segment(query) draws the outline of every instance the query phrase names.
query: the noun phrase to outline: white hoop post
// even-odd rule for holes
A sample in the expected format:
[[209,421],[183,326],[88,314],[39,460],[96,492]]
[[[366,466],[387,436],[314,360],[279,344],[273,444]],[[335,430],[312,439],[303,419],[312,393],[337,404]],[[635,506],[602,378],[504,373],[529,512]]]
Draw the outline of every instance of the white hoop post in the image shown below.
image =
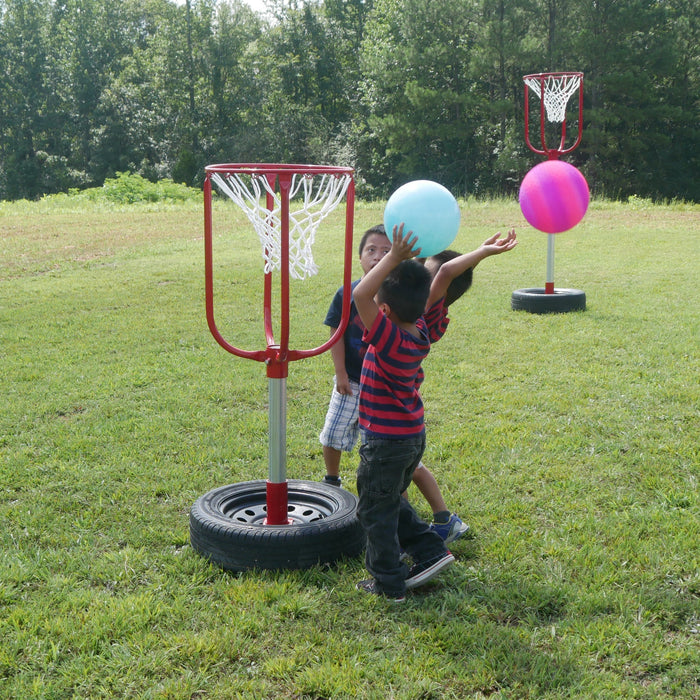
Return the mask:
[[555,234],[549,233],[547,241],[547,260],[546,271],[545,294],[554,294],[554,256]]

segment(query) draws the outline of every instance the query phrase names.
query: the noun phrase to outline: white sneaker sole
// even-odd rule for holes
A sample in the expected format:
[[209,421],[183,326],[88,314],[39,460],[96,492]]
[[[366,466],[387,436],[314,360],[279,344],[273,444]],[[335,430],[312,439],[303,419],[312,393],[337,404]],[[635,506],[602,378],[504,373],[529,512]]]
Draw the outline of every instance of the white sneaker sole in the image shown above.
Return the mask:
[[406,579],[405,583],[407,589],[415,588],[429,581],[445,568],[454,563],[455,559],[453,555],[448,552],[445,556],[438,560],[432,565],[413,577]]
[[453,529],[445,540],[445,544],[448,544],[456,540],[466,533],[470,528],[469,524],[462,523],[462,525],[457,527]]

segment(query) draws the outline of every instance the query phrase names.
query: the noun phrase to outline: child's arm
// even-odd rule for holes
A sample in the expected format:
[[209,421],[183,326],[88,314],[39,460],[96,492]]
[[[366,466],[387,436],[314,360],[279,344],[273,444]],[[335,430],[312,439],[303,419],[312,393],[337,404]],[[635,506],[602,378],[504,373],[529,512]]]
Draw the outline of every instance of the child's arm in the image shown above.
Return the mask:
[[[331,357],[333,362],[336,380],[336,390],[343,395],[352,395],[352,391],[349,379],[345,365],[345,345],[342,339],[332,346],[330,350]],[[330,328],[331,337],[335,333],[336,329]]]
[[414,248],[417,239],[410,230],[404,238],[403,231],[403,223],[398,228],[394,227],[392,234],[393,238],[392,248],[360,281],[354,290],[353,297],[358,313],[366,329],[371,329],[379,312],[379,309],[374,299],[382,283],[389,273],[403,261],[416,257],[420,252],[420,248]]
[[480,262],[487,257],[505,252],[513,249],[517,243],[515,229],[510,229],[506,237],[501,239],[501,234],[497,233],[489,238],[477,249],[469,253],[464,254],[444,263],[437,272],[432,282],[426,309],[430,308],[435,302],[444,297],[451,282],[469,268],[474,268]]

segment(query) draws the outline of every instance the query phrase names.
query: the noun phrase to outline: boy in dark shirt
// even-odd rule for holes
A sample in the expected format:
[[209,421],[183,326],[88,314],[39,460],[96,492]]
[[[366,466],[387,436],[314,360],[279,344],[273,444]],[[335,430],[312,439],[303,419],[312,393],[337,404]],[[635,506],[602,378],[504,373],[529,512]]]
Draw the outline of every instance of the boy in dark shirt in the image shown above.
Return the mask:
[[[349,322],[341,342],[336,343],[330,350],[335,372],[333,389],[320,439],[326,471],[324,482],[332,485],[341,486],[339,471],[342,453],[352,451],[359,437],[358,409],[361,368],[366,348],[362,338],[365,329],[357,313],[355,304],[351,301]],[[367,230],[361,238],[359,246],[359,261],[364,276],[391,250],[391,242],[385,232],[383,225],[377,225]],[[335,332],[341,321],[344,290],[341,286],[334,296],[324,323],[329,326],[331,335]],[[360,280],[355,280],[352,285],[353,291]]]

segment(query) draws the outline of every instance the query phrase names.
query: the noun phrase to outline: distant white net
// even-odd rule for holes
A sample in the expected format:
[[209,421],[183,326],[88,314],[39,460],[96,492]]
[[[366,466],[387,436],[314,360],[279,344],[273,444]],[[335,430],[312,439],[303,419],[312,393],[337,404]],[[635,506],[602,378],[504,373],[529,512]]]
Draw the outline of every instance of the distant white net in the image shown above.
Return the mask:
[[569,99],[577,90],[581,83],[581,74],[577,73],[543,76],[530,76],[523,78],[526,85],[537,94],[544,103],[548,121],[561,123],[565,120],[566,108]]
[[[318,268],[313,259],[312,248],[319,225],[341,202],[352,179],[351,174],[293,174],[289,194],[289,273],[293,278],[304,279],[318,273]],[[255,230],[262,246],[266,273],[281,268],[281,198],[275,187],[275,182],[270,183],[266,175],[255,173],[213,173],[211,178],[218,188],[239,206],[244,211]],[[273,197],[273,208],[268,210],[265,197],[268,193]]]

